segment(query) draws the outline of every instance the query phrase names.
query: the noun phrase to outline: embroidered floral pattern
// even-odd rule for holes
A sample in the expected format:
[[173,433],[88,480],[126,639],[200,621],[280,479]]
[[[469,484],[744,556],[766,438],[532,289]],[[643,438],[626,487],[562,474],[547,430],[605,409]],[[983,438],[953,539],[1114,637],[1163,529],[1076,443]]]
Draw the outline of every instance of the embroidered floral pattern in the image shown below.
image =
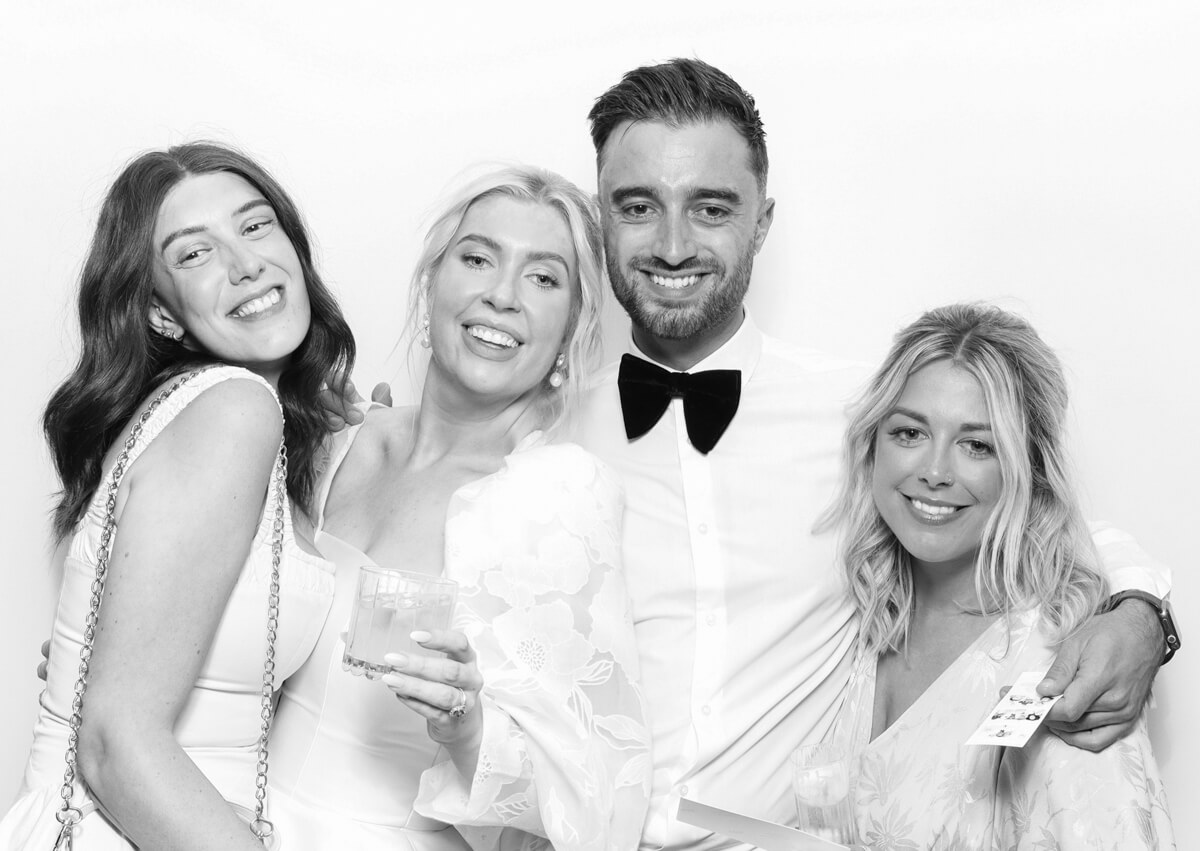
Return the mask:
[[510,455],[503,470],[464,488],[450,501],[446,531],[446,575],[461,584],[455,624],[472,640],[483,676],[484,739],[475,776],[468,785],[448,761],[424,772],[416,809],[424,815],[454,824],[474,848],[537,849],[555,847],[604,850],[636,848],[648,800],[651,765],[641,694],[636,685],[637,656],[627,595],[620,567],[621,492],[612,477],[595,458],[574,445],[533,444]]
[[994,624],[966,651],[886,730],[870,741],[875,685],[875,659],[858,659],[845,705],[830,735],[858,756],[854,792],[860,842],[870,849],[1001,849],[1005,851],[1094,851],[1128,851],[1175,848],[1159,772],[1151,752],[1144,714],[1127,738],[1098,754],[1074,748],[1043,729],[1022,749],[962,745],[997,699],[1000,690],[1022,672],[1048,669],[1054,654],[1038,628],[1035,611],[1016,615],[1010,633],[1001,622]]

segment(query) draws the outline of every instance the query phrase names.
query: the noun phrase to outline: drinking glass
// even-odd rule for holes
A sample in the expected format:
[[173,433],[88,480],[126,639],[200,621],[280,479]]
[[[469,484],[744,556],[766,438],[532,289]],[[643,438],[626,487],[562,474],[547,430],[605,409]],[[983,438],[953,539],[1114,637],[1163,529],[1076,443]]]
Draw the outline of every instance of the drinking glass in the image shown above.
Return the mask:
[[850,762],[844,750],[838,745],[825,743],[801,746],[792,753],[790,760],[794,793],[797,804],[799,829],[824,839],[846,845],[854,842],[855,831],[850,796]]
[[445,656],[440,652],[427,649],[412,640],[409,634],[415,630],[448,629],[459,586],[453,581],[436,576],[371,565],[360,567],[353,611],[347,635],[343,663],[343,669],[376,680],[392,669],[383,662],[386,653],[402,653],[415,656]]

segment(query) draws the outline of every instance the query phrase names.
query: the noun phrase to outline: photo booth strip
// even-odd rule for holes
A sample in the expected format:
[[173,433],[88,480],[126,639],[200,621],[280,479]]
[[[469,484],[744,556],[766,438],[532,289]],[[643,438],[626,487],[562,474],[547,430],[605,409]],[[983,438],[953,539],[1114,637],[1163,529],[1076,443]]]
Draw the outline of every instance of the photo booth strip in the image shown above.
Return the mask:
[[1037,730],[1054,704],[1060,699],[1061,695],[1048,697],[1037,694],[1036,687],[1046,673],[1034,671],[1021,674],[1009,690],[966,742],[967,745],[995,745],[1007,747],[1023,747]]

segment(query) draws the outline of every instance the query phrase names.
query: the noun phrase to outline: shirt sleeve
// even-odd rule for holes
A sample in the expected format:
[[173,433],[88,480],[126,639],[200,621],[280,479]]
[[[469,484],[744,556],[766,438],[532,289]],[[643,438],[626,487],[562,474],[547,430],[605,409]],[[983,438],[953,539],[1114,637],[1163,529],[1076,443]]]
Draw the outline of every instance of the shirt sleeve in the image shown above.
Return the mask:
[[1002,840],[997,847],[1019,851],[1038,851],[1052,848],[1061,851],[1132,851],[1176,848],[1161,777],[1151,751],[1145,712],[1133,730],[1123,739],[1098,754],[1070,746],[1048,731],[1041,731],[1023,748],[1008,748],[1000,765],[997,792],[998,820]]
[[[448,759],[424,772],[415,809],[422,814],[455,825],[474,849],[634,849],[638,845],[648,800],[651,763],[631,614],[620,564],[621,492],[612,475],[591,456],[574,446],[511,464],[503,479],[478,493],[470,493],[447,525],[447,574],[461,582],[454,623],[471,639],[485,683],[480,698],[483,710],[483,736],[475,776],[467,782]],[[458,546],[477,548],[475,553],[456,552]]]
[[1111,593],[1127,590],[1139,590],[1148,592],[1161,599],[1167,597],[1171,589],[1171,570],[1150,557],[1129,534],[1102,522],[1094,522],[1089,524],[1105,575],[1109,583]]

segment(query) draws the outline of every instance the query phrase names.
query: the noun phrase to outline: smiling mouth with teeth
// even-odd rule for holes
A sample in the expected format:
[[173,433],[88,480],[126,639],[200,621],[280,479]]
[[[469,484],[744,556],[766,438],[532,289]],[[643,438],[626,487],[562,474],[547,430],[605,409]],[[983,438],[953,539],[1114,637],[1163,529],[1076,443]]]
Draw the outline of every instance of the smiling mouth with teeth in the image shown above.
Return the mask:
[[280,288],[273,288],[266,293],[238,307],[231,315],[237,318],[245,318],[258,314],[279,303],[283,297]]
[[936,506],[927,504],[915,498],[908,497],[911,504],[921,513],[933,518],[949,517],[965,506]]
[[684,289],[695,285],[701,278],[701,274],[695,274],[677,277],[672,277],[649,273],[651,280],[658,286],[669,289]]
[[517,339],[506,333],[486,326],[474,325],[467,328],[468,333],[473,337],[487,343],[505,348],[515,348],[519,345]]

